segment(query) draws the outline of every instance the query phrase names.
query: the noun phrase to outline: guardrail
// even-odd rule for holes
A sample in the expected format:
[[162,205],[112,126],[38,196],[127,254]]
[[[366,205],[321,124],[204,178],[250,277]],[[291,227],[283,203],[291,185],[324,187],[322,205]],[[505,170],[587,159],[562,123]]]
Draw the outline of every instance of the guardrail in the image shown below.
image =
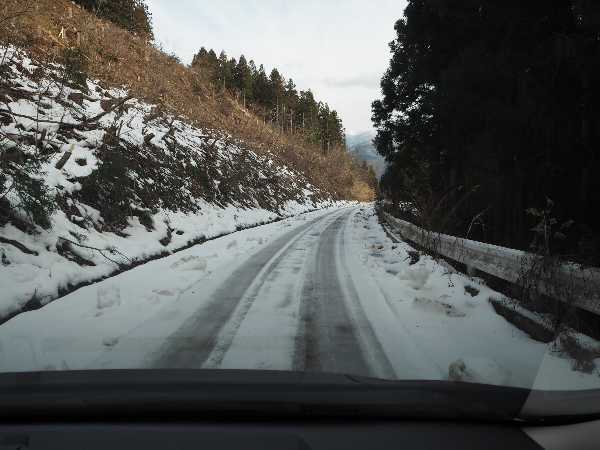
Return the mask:
[[409,240],[430,251],[511,283],[523,286],[528,282],[527,277],[535,269],[537,275],[535,287],[538,292],[549,297],[571,304],[600,316],[600,269],[592,268],[584,268],[574,263],[566,263],[553,267],[544,267],[542,258],[538,255],[530,253],[425,230],[411,223],[382,212],[384,218],[405,240]]

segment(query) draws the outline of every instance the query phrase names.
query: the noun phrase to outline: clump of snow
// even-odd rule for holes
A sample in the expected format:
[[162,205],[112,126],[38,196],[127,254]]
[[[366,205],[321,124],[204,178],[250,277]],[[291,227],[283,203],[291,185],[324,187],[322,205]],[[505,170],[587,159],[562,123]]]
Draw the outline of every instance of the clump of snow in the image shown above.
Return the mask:
[[448,374],[448,379],[452,381],[457,381],[489,384],[502,385],[511,385],[511,376],[510,372],[499,365],[497,361],[489,358],[479,357],[470,357],[472,358],[458,359],[450,364]]
[[401,272],[398,273],[397,277],[401,280],[405,281],[408,286],[415,290],[420,290],[424,288],[428,280],[431,275],[431,271],[427,269],[423,264],[418,266],[411,266],[406,268]]
[[[449,317],[465,317],[466,314],[453,305],[436,299],[418,297],[414,299],[413,304],[414,308],[428,313],[441,314],[445,315]],[[450,297],[446,295],[442,297]]]
[[102,344],[107,347],[113,347],[118,343],[119,339],[118,337],[106,337],[102,339]]
[[184,256],[170,266],[172,269],[187,270],[194,270],[205,271],[207,267],[207,259],[203,258],[193,255]]
[[97,309],[100,310],[117,306],[119,306],[121,302],[120,290],[118,286],[114,285],[107,285],[109,286],[104,286],[98,289],[97,296]]

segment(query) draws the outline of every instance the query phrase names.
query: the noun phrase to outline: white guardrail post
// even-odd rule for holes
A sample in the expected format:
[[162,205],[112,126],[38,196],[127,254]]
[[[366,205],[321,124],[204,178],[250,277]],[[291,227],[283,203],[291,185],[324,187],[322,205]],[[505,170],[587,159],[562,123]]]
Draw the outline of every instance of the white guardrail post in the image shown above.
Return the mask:
[[[405,239],[413,242],[428,250],[434,251],[447,258],[457,261],[480,271],[517,285],[523,285],[523,277],[535,264],[540,262],[541,258],[537,255],[530,253],[425,230],[409,222],[394,217],[383,211],[384,218]],[[546,274],[543,274],[536,287],[540,293],[564,302],[571,302],[576,306],[600,316],[600,269],[594,268],[584,268],[574,263],[565,263]]]

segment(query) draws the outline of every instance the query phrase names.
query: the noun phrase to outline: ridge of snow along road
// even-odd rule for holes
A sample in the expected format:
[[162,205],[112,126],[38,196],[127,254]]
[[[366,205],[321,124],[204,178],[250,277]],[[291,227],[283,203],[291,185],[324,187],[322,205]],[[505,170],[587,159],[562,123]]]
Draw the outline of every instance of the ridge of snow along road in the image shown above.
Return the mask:
[[[517,285],[524,284],[523,276],[533,270],[536,266],[540,266],[541,256],[527,252],[462,238],[441,233],[430,232],[404,220],[395,217],[382,210],[383,216],[388,224],[397,232],[406,239],[443,256],[472,268]],[[543,294],[561,301],[575,305],[596,315],[600,315],[600,268],[582,267],[574,263],[567,262],[540,275],[541,281],[536,288]]]
[[462,274],[443,261],[437,261],[429,255],[418,252],[406,242],[393,242],[379,222],[375,212],[371,206],[356,213],[344,230],[346,243],[340,255],[357,290],[357,298],[399,379],[453,380],[515,386],[545,390],[598,389],[600,380],[600,342],[573,330],[564,330],[584,348],[597,356],[588,361],[589,367],[582,369],[581,361],[574,360],[563,345],[560,334],[550,344],[536,341],[497,314],[490,302],[492,298],[510,300],[487,286],[484,280]]
[[[318,209],[345,205],[310,184],[303,175],[278,162],[274,155],[257,153],[221,131],[201,129],[129,95],[125,89],[104,89],[98,81],[87,80],[85,87],[62,82],[64,68],[58,65],[40,66],[14,47],[0,48],[6,62],[1,80],[8,93],[0,106],[0,138],[3,145],[21,149],[26,156],[43,158],[40,177],[50,189],[57,208],[50,218],[51,226],[47,229],[19,225],[30,221],[27,212],[19,207],[20,199],[10,187],[10,178],[0,189],[10,204],[16,220],[0,220],[0,323],[20,311],[44,305],[78,286],[102,279],[131,266],[214,237]],[[132,211],[122,226],[113,226],[102,211],[118,201],[99,193],[103,187],[99,173],[107,163],[116,164],[104,144],[116,135],[117,156],[124,158],[126,164],[122,186],[116,185],[115,192],[128,196],[121,201]]]

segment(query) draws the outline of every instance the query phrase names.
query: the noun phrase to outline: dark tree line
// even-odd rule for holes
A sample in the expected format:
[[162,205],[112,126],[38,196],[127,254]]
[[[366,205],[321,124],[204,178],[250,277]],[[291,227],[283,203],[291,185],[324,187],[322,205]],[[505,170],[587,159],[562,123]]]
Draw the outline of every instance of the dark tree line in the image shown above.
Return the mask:
[[212,49],[207,51],[203,46],[193,59],[192,67],[204,75],[217,87],[230,92],[238,97],[245,107],[249,106],[268,123],[272,124],[285,133],[305,135],[310,141],[321,146],[325,153],[337,146],[342,146],[346,143],[343,125],[336,111],[331,109],[326,103],[318,102],[311,91],[298,91],[292,78],[287,80],[276,68],[267,74],[262,64],[258,68],[253,60],[248,61],[243,54],[239,59],[229,58],[223,50],[218,57]]
[[74,0],[74,2],[91,11],[100,17],[110,21],[131,32],[145,36],[149,39],[153,39],[153,34],[151,20],[151,15],[147,6],[143,0]]
[[531,229],[539,219],[526,211],[532,207],[544,212],[547,224],[573,220],[561,249],[590,256],[598,263],[600,248],[600,117],[600,3],[590,0],[409,0],[404,16],[396,23],[397,39],[390,44],[393,56],[381,83],[383,98],[373,103],[373,119],[378,132],[375,141],[378,150],[391,163],[381,187],[395,201],[429,197],[431,205],[437,205],[440,217],[452,216],[452,220],[439,220],[436,225],[450,227],[447,231],[477,239],[525,249],[532,238]]

